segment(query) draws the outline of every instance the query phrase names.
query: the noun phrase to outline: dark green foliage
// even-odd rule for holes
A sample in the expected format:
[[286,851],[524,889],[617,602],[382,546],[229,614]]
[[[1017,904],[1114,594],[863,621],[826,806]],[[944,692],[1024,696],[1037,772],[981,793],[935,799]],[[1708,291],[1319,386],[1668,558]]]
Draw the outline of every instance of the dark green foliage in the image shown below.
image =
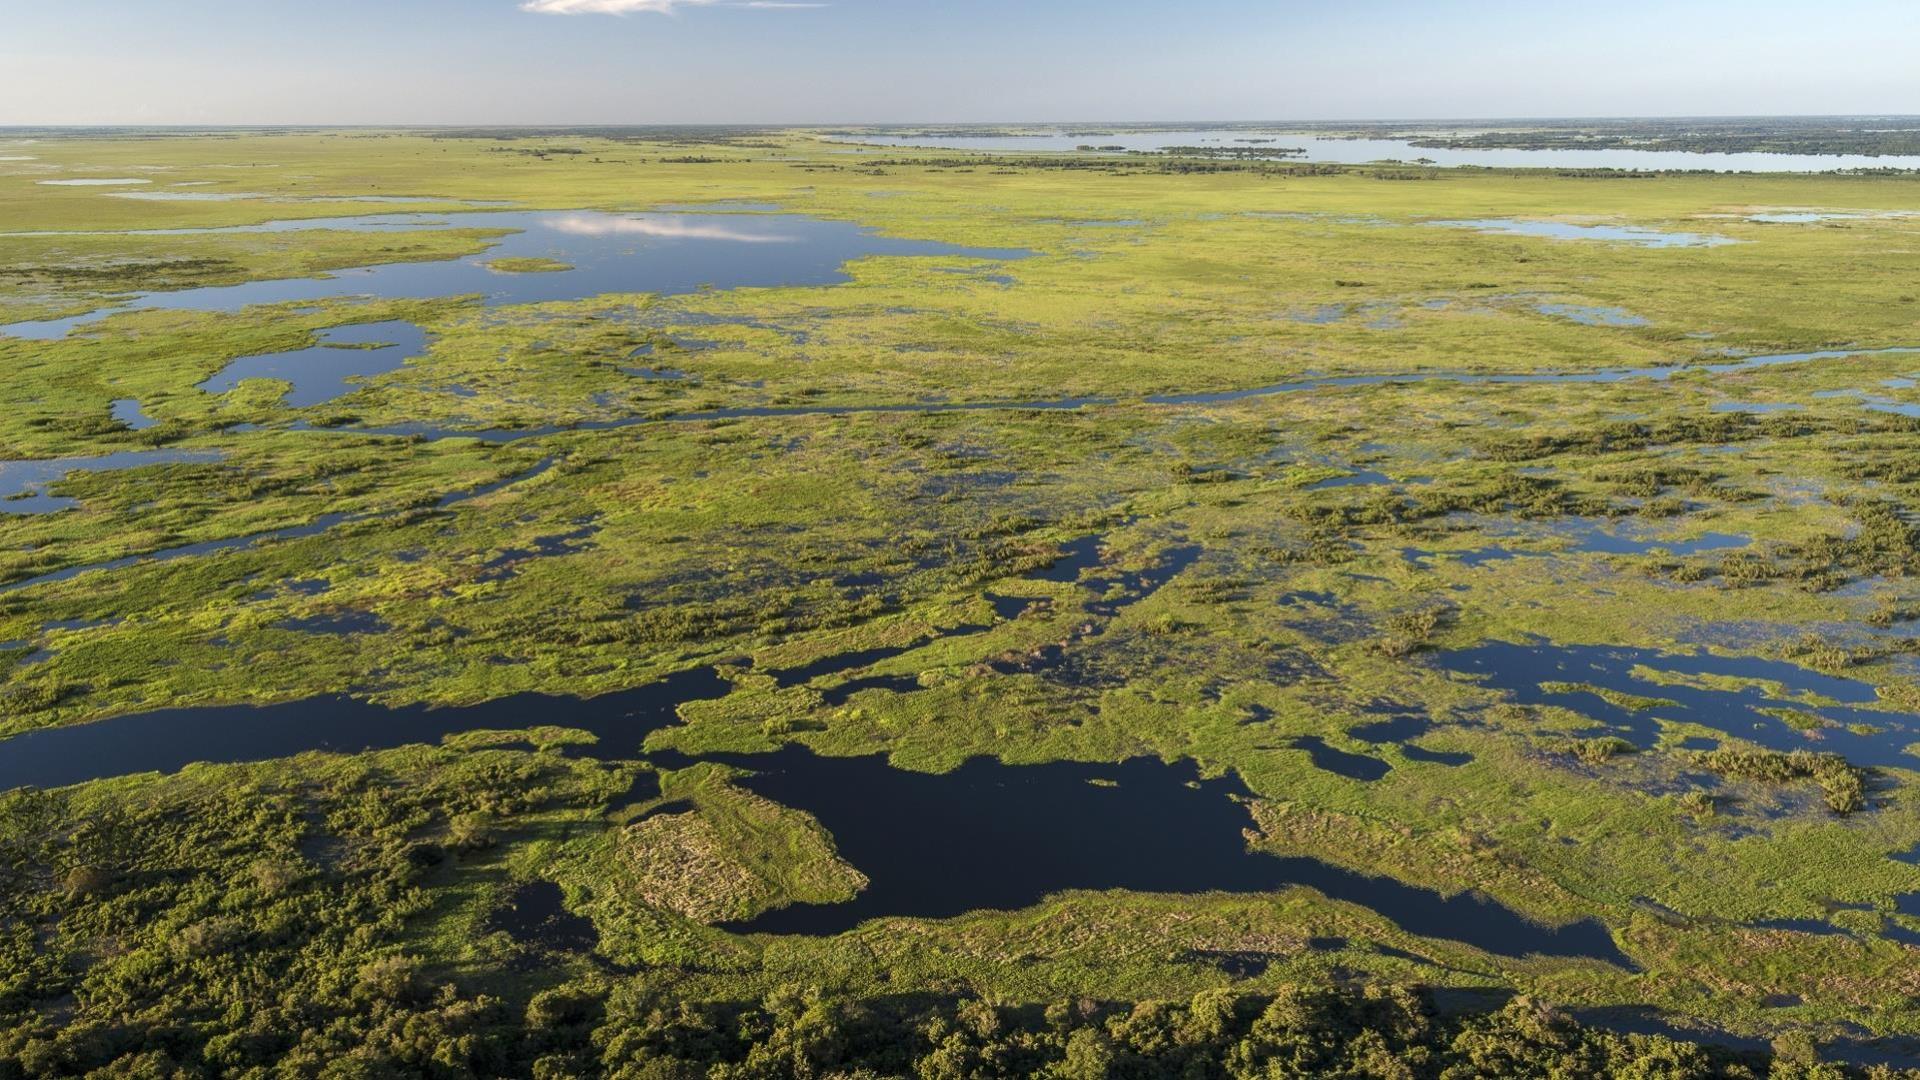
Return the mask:
[[1694,760],[1702,767],[1722,775],[1777,784],[1812,779],[1820,786],[1825,802],[1834,813],[1845,815],[1866,809],[1864,773],[1836,755],[1799,750],[1788,752],[1721,747],[1715,750],[1695,753]]
[[[1545,1076],[1756,1077],[1768,1074],[1764,1055],[1739,1056],[1658,1037],[1618,1035],[1591,1029],[1522,997],[1495,1013],[1439,1016],[1424,993],[1397,987],[1282,989],[1270,995],[1205,990],[1189,1001],[1112,1004],[1083,999],[1041,1009],[1004,1007],[969,999],[884,999],[866,1002],[784,987],[753,1003],[689,1001],[676,996],[667,977],[541,991],[521,1012],[496,998],[427,991],[409,965],[398,961],[372,964],[344,992],[353,1007],[354,1041],[302,1039],[297,1047],[260,1017],[226,1016],[207,1026],[142,1033],[80,1024],[46,1037],[17,1030],[0,1038],[0,1076],[63,1076],[98,1069],[114,1075],[201,1075],[273,1067],[276,1075],[381,1076],[710,1077],[729,1080],[874,1076],[959,1080],[1007,1077],[1105,1078],[1418,1077]],[[1780,1063],[1771,1075],[1846,1076],[1846,1071]]]
[[1583,763],[1589,765],[1601,765],[1616,756],[1635,752],[1637,748],[1631,742],[1614,736],[1605,736],[1597,738],[1578,740],[1572,743],[1572,753]]

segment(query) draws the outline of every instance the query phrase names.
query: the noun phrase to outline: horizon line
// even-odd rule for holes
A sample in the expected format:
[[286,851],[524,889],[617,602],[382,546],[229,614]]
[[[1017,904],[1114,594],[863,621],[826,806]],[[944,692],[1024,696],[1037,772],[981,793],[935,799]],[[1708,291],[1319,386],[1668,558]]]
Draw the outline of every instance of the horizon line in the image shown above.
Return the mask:
[[1900,119],[1920,122],[1920,113],[1880,112],[1843,113],[1706,113],[1471,116],[1399,116],[1339,118],[1142,120],[1138,119],[946,120],[699,121],[695,120],[645,121],[369,121],[286,122],[264,121],[222,122],[163,121],[0,122],[0,130],[239,130],[272,129],[327,130],[440,130],[474,128],[501,130],[686,128],[748,128],[807,129],[838,126],[880,128],[942,125],[956,127],[1029,127],[1094,125],[1154,127],[1194,127],[1316,125],[1571,123],[1575,122]]

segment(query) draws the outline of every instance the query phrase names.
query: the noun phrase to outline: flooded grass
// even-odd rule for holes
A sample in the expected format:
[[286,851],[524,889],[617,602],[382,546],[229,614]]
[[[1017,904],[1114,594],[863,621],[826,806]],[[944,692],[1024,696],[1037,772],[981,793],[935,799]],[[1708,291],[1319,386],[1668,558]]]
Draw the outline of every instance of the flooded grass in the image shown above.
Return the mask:
[[[521,980],[672,972],[729,994],[791,981],[902,995],[962,984],[1018,1005],[1344,979],[1522,993],[1582,1007],[1642,1007],[1749,1036],[1917,1031],[1906,1000],[1920,924],[1914,772],[1920,430],[1909,417],[1915,349],[1909,182],[1887,177],[1668,176],[1651,182],[1463,171],[1436,183],[1387,182],[1377,171],[950,169],[939,151],[876,150],[871,177],[809,135],[771,135],[781,154],[572,137],[586,153],[530,158],[516,140],[280,138],[50,141],[32,154],[114,178],[169,166],[167,193],[264,197],[130,199],[0,177],[26,193],[0,225],[1,435],[0,640],[0,823],[80,860],[85,821],[132,815],[150,842],[18,892],[54,962],[22,961],[21,999],[52,1010],[116,948],[131,970],[175,971],[169,939],[223,941],[199,898],[154,890],[152,917],[109,940],[90,931],[133,889],[213,889],[248,919],[279,890],[375,868],[412,907],[368,903],[364,939],[527,1008]],[[441,202],[343,219],[339,201],[430,197]],[[244,855],[198,847],[212,834],[250,837]],[[1857,218],[1747,220],[1829,206]],[[73,1007],[105,1023],[109,995]]]

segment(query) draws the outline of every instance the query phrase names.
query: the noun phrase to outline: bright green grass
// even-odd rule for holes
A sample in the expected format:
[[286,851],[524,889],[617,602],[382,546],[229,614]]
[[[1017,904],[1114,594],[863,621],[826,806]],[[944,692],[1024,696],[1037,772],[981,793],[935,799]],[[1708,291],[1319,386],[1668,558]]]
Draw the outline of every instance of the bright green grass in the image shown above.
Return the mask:
[[[10,578],[356,511],[366,520],[305,541],[93,575],[0,596],[8,733],[164,706],[285,700],[361,687],[385,702],[470,702],[522,691],[600,694],[702,663],[729,662],[738,689],[655,740],[687,751],[767,749],[787,741],[937,771],[985,753],[1015,764],[1155,755],[1237,772],[1257,794],[1251,843],[1453,892],[1477,888],[1545,922],[1600,917],[1644,974],[1571,961],[1513,961],[1406,934],[1373,913],[1294,889],[1268,898],[1066,894],[1027,911],[873,927],[833,940],[746,940],[717,932],[630,881],[628,771],[515,747],[468,745],[89,785],[57,796],[50,821],[227,803],[229,790],[310,785],[308,813],[344,820],[372,791],[457,789],[466,769],[489,777],[496,837],[382,902],[380,941],[478,985],[526,989],[513,946],[479,927],[510,881],[548,877],[597,925],[612,962],[680,965],[698,993],[751,995],[793,980],[880,994],[964,984],[1013,1001],[1187,994],[1228,977],[1177,959],[1190,948],[1274,952],[1268,983],[1324,978],[1333,967],[1441,985],[1514,987],[1566,1004],[1649,1004],[1757,1034],[1841,1024],[1920,1034],[1910,1003],[1915,953],[1878,933],[1896,894],[1920,889],[1920,871],[1886,858],[1920,844],[1920,807],[1905,769],[1879,777],[1870,812],[1835,819],[1809,790],[1730,782],[1712,818],[1680,804],[1699,781],[1669,744],[1587,767],[1566,749],[1582,717],[1514,706],[1427,663],[1423,650],[1525,638],[1778,655],[1805,630],[1914,609],[1920,596],[1899,557],[1855,550],[1817,565],[1804,551],[1854,536],[1879,500],[1912,505],[1920,477],[1920,426],[1822,393],[1862,389],[1912,403],[1920,356],[1867,356],[1658,383],[1343,386],[1213,405],[1150,406],[1146,394],[1243,388],[1328,373],[1565,371],[1838,346],[1920,345],[1920,219],[1758,226],[1743,215],[1764,207],[1920,208],[1914,179],[1702,176],[1618,179],[1440,171],[1416,180],[1244,170],[1195,175],[932,164],[949,154],[839,154],[800,132],[771,149],[562,141],[588,153],[535,159],[500,143],[394,135],[43,141],[32,164],[0,167],[0,233],[194,227],[368,211],[341,201],[137,202],[33,181],[89,168],[276,196],[417,195],[616,210],[723,199],[766,201],[915,238],[1032,248],[1023,262],[867,258],[844,286],[593,299],[486,311],[465,302],[329,304],[315,310],[122,314],[59,343],[0,340],[0,456],[43,458],[163,445],[227,451],[225,462],[78,476],[56,487],[81,506],[53,516],[0,518],[0,575]],[[0,237],[0,319],[82,312],[122,292],[480,252],[487,233]],[[844,894],[850,879],[818,827],[707,773],[664,778],[705,822],[677,840],[746,874],[752,906]],[[428,355],[324,407],[286,410],[268,385],[212,398],[194,387],[234,357],[301,346],[347,316],[415,319],[433,335]],[[1026,579],[1063,543],[1097,531],[1111,566],[1144,570],[1175,545],[1203,545],[1197,565],[1109,623],[1076,587]],[[1569,513],[1627,518],[1676,542],[1710,530],[1753,536],[1759,580],[1723,555],[1574,555],[1546,526]],[[1493,215],[1616,222],[1722,234],[1741,244],[1672,250],[1482,235],[1421,222]],[[1080,411],[820,416],[673,423],[672,415],[724,406],[1046,400],[1071,394],[1115,399]],[[493,446],[285,430],[292,422],[530,426],[636,415],[669,422]],[[829,710],[816,687],[775,688],[764,673],[849,651],[927,640],[869,673],[916,675],[919,691],[870,691]],[[1453,769],[1346,737],[1386,704],[1428,712],[1438,725],[1421,746],[1475,756]],[[252,855],[202,851],[157,815],[140,866],[208,883],[245,870]],[[1094,688],[990,671],[984,663],[1062,641],[1105,680]],[[1318,771],[1290,741],[1308,734],[1396,766],[1373,785]],[[278,628],[288,617],[375,612],[389,632],[329,637]],[[1899,709],[1920,691],[1893,655],[1850,668]],[[1649,325],[1593,328],[1539,312],[1540,302],[1626,307]],[[589,524],[575,552],[486,575],[489,560]],[[982,634],[941,640],[939,631],[990,621],[987,590],[1049,601]],[[1743,928],[1764,918],[1821,916],[1833,902],[1854,939]],[[643,344],[695,381],[640,381],[617,368]],[[59,949],[85,967],[106,933],[85,919],[63,921]],[[552,457],[551,472],[443,512],[437,498],[528,471]],[[14,887],[42,915],[92,909],[39,881]],[[436,836],[476,809],[449,793],[412,826]],[[107,416],[115,399],[137,398],[159,426],[131,433]],[[1802,411],[1748,419],[1713,412],[1727,402],[1796,403]],[[1401,501],[1374,486],[1315,487],[1363,468],[1397,480]],[[1429,608],[1447,616],[1403,649],[1380,644]],[[1497,543],[1539,555],[1473,566],[1458,555]],[[595,966],[578,956],[550,961],[571,978]],[[1089,218],[1142,220],[1138,228],[1075,227]],[[669,334],[717,345],[675,355]]]

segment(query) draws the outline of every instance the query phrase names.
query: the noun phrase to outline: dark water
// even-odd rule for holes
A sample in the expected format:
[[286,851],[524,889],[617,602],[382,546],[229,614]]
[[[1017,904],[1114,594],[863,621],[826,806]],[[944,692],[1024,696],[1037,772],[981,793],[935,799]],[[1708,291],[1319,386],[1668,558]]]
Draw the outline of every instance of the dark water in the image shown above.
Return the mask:
[[339,694],[262,706],[233,705],[161,710],[27,733],[0,742],[0,791],[25,786],[49,788],[145,772],[174,772],[192,763],[241,763],[281,759],[312,751],[351,753],[439,742],[448,735],[481,730],[514,730],[551,725],[591,731],[605,742],[604,753],[633,758],[647,734],[677,721],[677,707],[684,702],[724,696],[732,687],[714,671],[703,667],[634,689],[591,699],[524,694],[462,707],[386,706]]
[[276,628],[304,633],[338,636],[346,636],[381,633],[391,629],[385,620],[372,612],[360,611],[341,611],[286,619],[274,624]]
[[[642,753],[646,735],[676,722],[680,704],[723,697],[732,687],[712,669],[696,669],[641,687],[588,700],[526,694],[458,708],[387,707],[338,695],[267,706],[226,706],[166,710],[29,733],[7,740],[0,758],[0,790],[24,786],[53,787],[149,771],[174,771],[196,762],[243,762],[285,758],[308,751],[348,753],[436,742],[460,732],[552,725],[589,731],[601,739],[583,755],[620,760],[646,759],[673,769],[697,760],[716,760],[752,771],[745,786],[776,801],[814,814],[833,835],[842,855],[869,876],[873,884],[850,904],[794,906],[734,928],[751,932],[829,934],[878,916],[947,917],[978,909],[1014,909],[1065,889],[1267,892],[1298,884],[1376,910],[1412,933],[1464,941],[1501,954],[1583,956],[1627,965],[1603,926],[1592,920],[1553,930],[1538,926],[1490,900],[1472,895],[1447,897],[1393,880],[1354,873],[1308,858],[1276,858],[1247,851],[1242,831],[1252,825],[1238,780],[1201,778],[1192,762],[1170,765],[1146,758],[1117,765],[1051,764],[1019,767],[978,759],[943,777],[894,769],[881,758],[823,758],[796,746],[771,754],[690,758],[674,752]],[[521,926],[542,927],[556,917],[541,897],[529,895]]]
[[[903,645],[881,647],[823,657],[807,665],[772,672],[777,687],[784,688],[806,684],[822,677],[858,670],[944,640],[978,634],[993,629],[993,625],[964,624]],[[1077,582],[1085,572],[1101,565],[1103,536],[1095,534],[1067,542],[1050,566],[1027,576],[1031,580]],[[1110,616],[1145,597],[1191,563],[1198,554],[1198,549],[1177,549],[1167,561],[1137,576],[1142,590],[1122,601],[1090,605],[1090,610]],[[921,689],[917,674],[890,674],[855,679],[822,691],[823,704],[832,708],[846,703],[854,694],[871,689],[886,689],[902,693]],[[1017,618],[1033,603],[1027,598],[986,595],[999,621]],[[1095,593],[1105,593],[1113,582],[1094,579],[1087,584]]]
[[1241,832],[1254,823],[1240,799],[1250,794],[1236,779],[1202,779],[1192,762],[1171,765],[1145,758],[1110,766],[1063,763],[1014,767],[979,758],[941,776],[894,769],[881,758],[822,758],[796,746],[774,754],[720,759],[755,771],[743,783],[756,793],[812,814],[833,836],[842,857],[868,875],[872,884],[850,903],[791,906],[727,928],[742,932],[821,935],[843,932],[882,916],[950,917],[981,909],[1020,910],[1061,889],[1118,889],[1155,892],[1269,892],[1299,884],[1372,909],[1414,934],[1459,940],[1502,955],[1540,954],[1590,957],[1627,965],[1603,926],[1592,921],[1547,929],[1474,894],[1447,897],[1389,879],[1369,877],[1308,858],[1279,858],[1248,851]]
[[1034,580],[1064,583],[1076,583],[1084,572],[1100,565],[1103,536],[1095,534],[1075,539],[1064,544],[1052,563],[1048,567],[1027,575]]
[[1470,763],[1475,758],[1471,753],[1435,751],[1411,744],[1410,740],[1420,737],[1432,728],[1432,720],[1412,712],[1350,728],[1347,733],[1352,738],[1375,745],[1398,744],[1403,755],[1409,760],[1456,767]]
[[918,675],[904,674],[900,675],[876,675],[847,680],[839,685],[821,691],[822,706],[833,708],[846,704],[853,696],[864,691],[880,689],[899,694],[909,693],[922,689]]
[[1391,764],[1381,759],[1366,755],[1350,753],[1330,746],[1318,736],[1305,736],[1294,739],[1291,745],[1296,749],[1306,752],[1315,767],[1356,781],[1371,782],[1384,778],[1392,769]]
[[599,935],[592,921],[566,909],[564,894],[559,885],[546,881],[534,881],[514,887],[503,905],[489,914],[486,924],[488,932],[505,932],[518,943],[563,951],[588,952],[599,944]]
[[[1872,683],[1819,673],[1786,661],[1696,653],[1669,653],[1630,647],[1494,642],[1436,656],[1435,662],[1447,670],[1478,677],[1483,686],[1503,692],[1521,704],[1562,706],[1595,719],[1645,748],[1652,744],[1660,730],[1657,719],[1698,724],[1779,751],[1806,749],[1836,753],[1859,765],[1913,768],[1916,764],[1905,748],[1920,738],[1920,725],[1912,715],[1860,708],[1879,700]],[[1775,681],[1792,692],[1818,694],[1841,704],[1824,706],[1806,705],[1759,686],[1722,690],[1653,682],[1635,674],[1639,668],[1685,676],[1711,675]],[[1626,709],[1586,690],[1548,692],[1542,683],[1576,683],[1668,702],[1645,710]],[[1805,733],[1761,709],[1792,709],[1836,725]],[[1846,724],[1866,724],[1883,730],[1873,734],[1847,730]]]
[[[776,687],[783,688],[803,685],[817,678],[862,668],[903,654],[931,643],[932,639],[922,639],[905,645],[880,647],[828,656],[800,667],[772,672]],[[969,626],[956,629],[955,634],[982,632],[988,627]]]
[[[1102,568],[1102,537],[1095,535],[1068,543],[1052,566],[1031,576],[1038,579],[1078,583],[1095,598],[1086,602],[1083,610],[1110,620],[1128,608],[1147,599],[1196,562],[1204,552],[1198,544],[1175,547],[1163,552],[1155,564],[1142,570],[1110,570],[1088,577],[1093,570]],[[1110,624],[1102,622],[1075,633],[1069,643],[1051,643],[1021,654],[992,661],[987,665],[998,674],[1041,674],[1057,682],[1091,686],[1099,682],[1083,668],[1084,649],[1069,649],[1068,644],[1083,646],[1107,632]]]
[[[394,299],[423,299],[474,295],[490,306],[572,300],[614,293],[687,294],[701,289],[829,285],[851,280],[842,267],[851,260],[871,256],[952,256],[1004,261],[1030,256],[1025,250],[989,249],[885,237],[851,223],[790,215],[615,214],[593,211],[541,212],[513,211],[442,215],[392,214],[280,223],[285,228],[386,232],[431,229],[515,230],[478,255],[462,259],[389,264],[336,271],[324,277],[250,282],[238,285],[140,293],[119,306],[72,318],[0,325],[0,333],[22,338],[56,339],[117,311],[135,310],[235,311],[248,306],[366,296]],[[573,268],[552,273],[518,274],[492,272],[486,263],[505,257],[554,259]],[[212,231],[275,231],[271,225]]]
[[557,557],[585,550],[589,541],[601,530],[598,524],[590,523],[563,533],[537,537],[527,547],[506,549],[483,563],[475,580],[482,583],[509,580],[517,576],[525,563],[540,559]]
[[[1684,1023],[1651,1007],[1629,1006],[1571,1009],[1568,1014],[1585,1026],[1616,1033],[1666,1037],[1678,1041],[1721,1047],[1738,1052],[1769,1052],[1770,1044],[1767,1040]],[[1843,1036],[1819,1041],[1819,1055],[1822,1062],[1848,1064],[1859,1067],[1882,1065],[1904,1068],[1920,1067],[1920,1041],[1910,1037],[1892,1036],[1877,1038]]]
[[1405,742],[1421,736],[1431,729],[1432,721],[1427,717],[1414,713],[1403,713],[1384,720],[1374,721],[1348,729],[1348,735],[1361,741],[1379,745]]
[[136,451],[122,451],[94,457],[72,457],[55,459],[0,461],[0,514],[42,514],[77,506],[75,499],[47,494],[45,487],[72,473],[114,471],[166,464],[212,463],[224,459],[225,453],[217,450],[199,451],[157,449]]
[[1408,745],[1402,747],[1401,753],[1410,760],[1453,767],[1458,767],[1474,761],[1474,755],[1466,752],[1449,752],[1429,750],[1418,746]]
[[396,370],[425,351],[427,335],[419,326],[404,320],[338,326],[319,332],[320,344],[305,349],[237,358],[196,388],[208,393],[224,394],[246,379],[279,379],[292,384],[281,404],[290,407],[306,407],[331,401],[357,388],[350,380],[369,377]]

